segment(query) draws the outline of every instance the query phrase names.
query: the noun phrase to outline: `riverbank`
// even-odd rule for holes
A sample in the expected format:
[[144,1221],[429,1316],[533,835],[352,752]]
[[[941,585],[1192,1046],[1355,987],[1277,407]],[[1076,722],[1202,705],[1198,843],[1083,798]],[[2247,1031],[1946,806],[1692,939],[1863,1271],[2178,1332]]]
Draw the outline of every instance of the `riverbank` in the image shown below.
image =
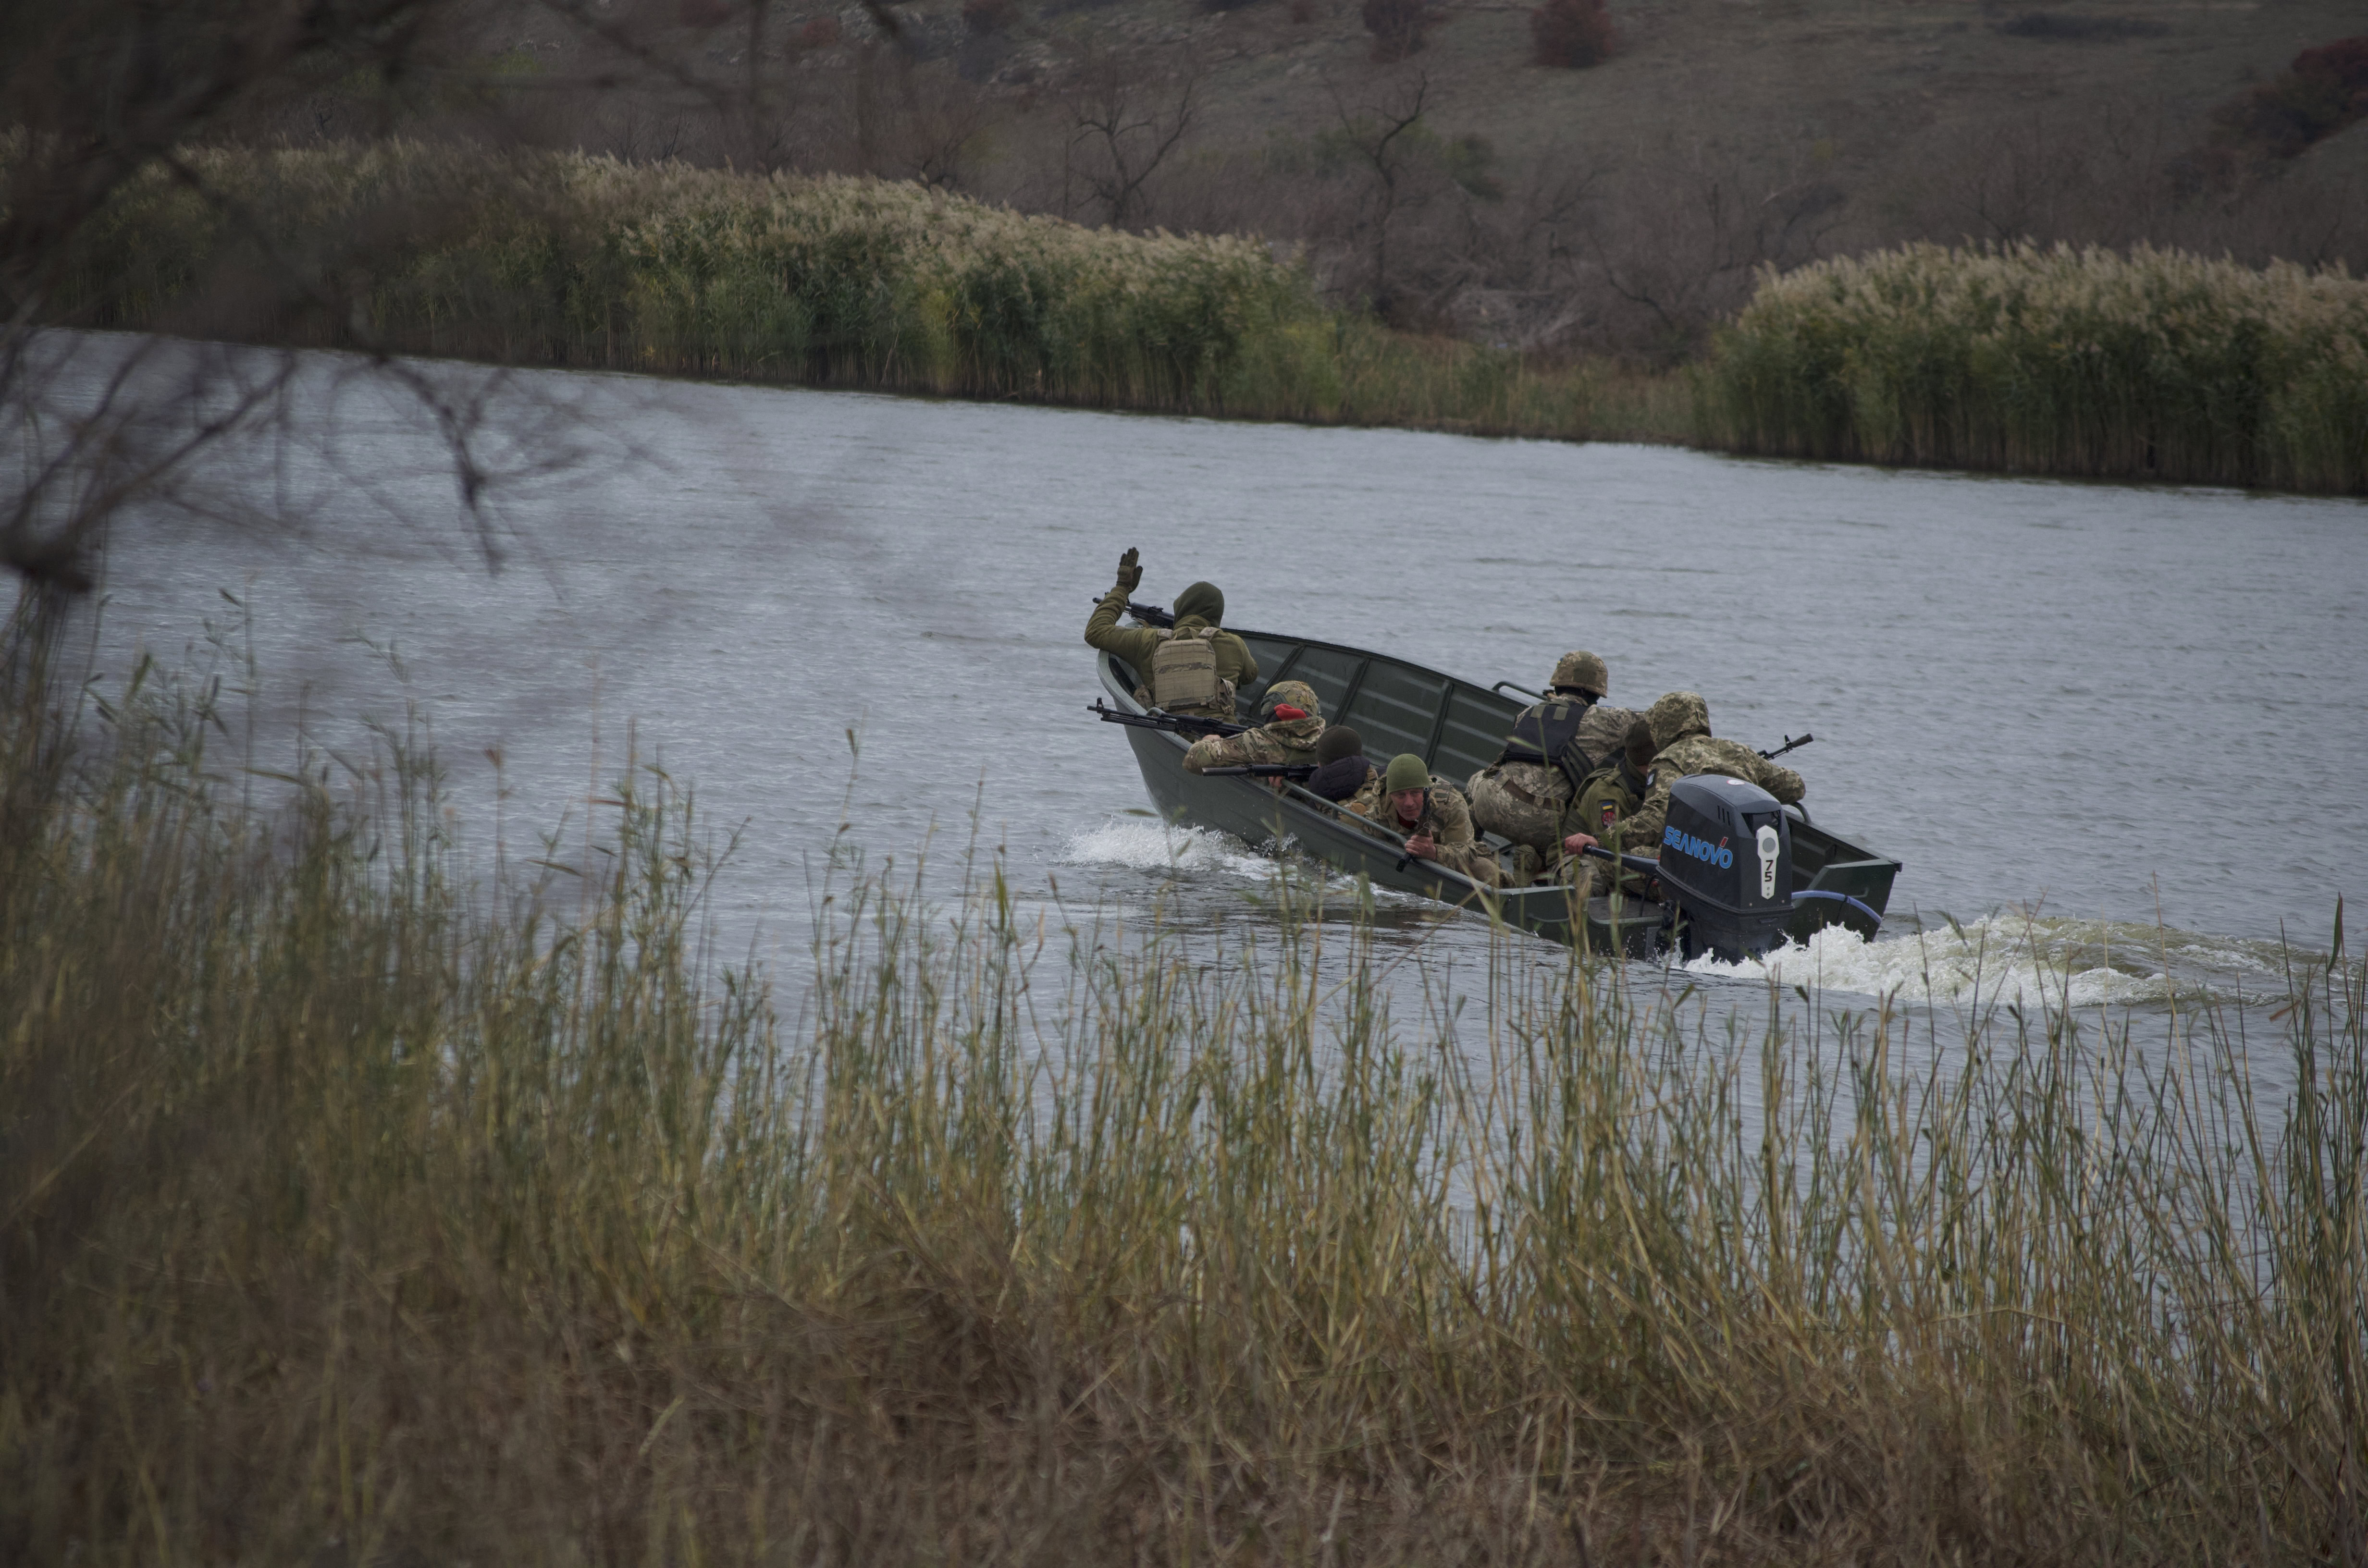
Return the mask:
[[97,229],[51,314],[84,324],[313,347],[1275,420],[1557,438],[1670,442],[1745,453],[2354,494],[2368,489],[2368,282],[2287,265],[2260,271],[2169,252],[1915,247],[1771,275],[1701,363],[1656,371],[1406,335],[1319,302],[1304,270],[1255,238],[1132,234],[1014,213],[915,185],[831,177],[752,176],[681,166],[393,142],[276,153],[206,152],[135,184]]
[[1254,237],[1135,235],[1019,214],[910,184],[834,177],[759,176],[553,153],[493,157],[473,149],[386,143],[299,152],[192,153],[188,179],[157,171],[115,204],[51,313],[84,324],[277,344],[1235,417],[1572,438],[1685,439],[1691,408],[1679,383],[1584,361],[1550,363],[1452,339],[1411,336],[1319,304],[1305,272]]
[[286,810],[253,814],[210,744],[214,686],[154,670],[74,735],[10,705],[0,767],[0,1545],[12,1559],[667,1560],[1425,1560],[1476,1548],[1512,1563],[1668,1560],[2063,1562],[2198,1555],[2316,1562],[2359,1551],[2368,967],[2297,954],[2279,1021],[2297,1094],[2265,1104],[2232,1017],[2206,1006],[2176,1058],[2141,1066],[2093,1014],[1975,1009],[1929,1072],[1908,1066],[1935,1021],[1874,1007],[1728,1040],[1686,1038],[1662,997],[1594,964],[1540,965],[1527,942],[1463,983],[1474,1017],[1394,1017],[1362,935],[1292,917],[1286,883],[1245,948],[1168,930],[1041,927],[991,860],[962,901],[934,912],[836,856],[810,965],[784,985],[715,963],[700,938],[715,859],[664,774],[635,770],[594,803],[606,823],[523,865],[470,865],[450,848],[428,758],[398,751],[305,768]]
[[1727,449],[1897,464],[2245,485],[2334,494],[2368,490],[2368,284],[2341,271],[2278,264],[2262,269],[2145,247],[2128,253],[2015,245],[1964,250],[1919,245],[1816,264],[1767,280],[1722,338],[1709,371],[1709,428]]

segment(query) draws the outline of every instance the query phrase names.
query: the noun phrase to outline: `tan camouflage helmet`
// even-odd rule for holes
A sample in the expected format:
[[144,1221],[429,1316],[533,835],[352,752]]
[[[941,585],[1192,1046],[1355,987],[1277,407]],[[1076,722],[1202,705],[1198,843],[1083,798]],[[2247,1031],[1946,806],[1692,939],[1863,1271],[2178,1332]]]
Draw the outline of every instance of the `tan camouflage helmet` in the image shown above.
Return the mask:
[[1682,736],[1711,733],[1705,700],[1698,694],[1689,691],[1674,691],[1662,696],[1649,709],[1646,715],[1656,744],[1664,751]]
[[1310,718],[1321,720],[1322,712],[1319,699],[1311,686],[1302,681],[1286,680],[1270,687],[1260,699],[1259,707],[1262,715],[1271,720],[1276,705],[1286,704],[1298,708]]
[[1609,691],[1608,668],[1600,657],[1589,652],[1575,651],[1565,654],[1556,665],[1549,684],[1556,687],[1578,687],[1602,695]]

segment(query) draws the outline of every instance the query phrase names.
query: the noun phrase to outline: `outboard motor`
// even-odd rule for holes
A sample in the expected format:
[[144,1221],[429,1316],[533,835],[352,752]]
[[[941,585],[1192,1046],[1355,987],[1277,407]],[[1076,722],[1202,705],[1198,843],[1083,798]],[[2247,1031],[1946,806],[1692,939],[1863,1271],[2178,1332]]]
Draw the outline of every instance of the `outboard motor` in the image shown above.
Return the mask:
[[1679,910],[1679,945],[1687,960],[1707,953],[1728,963],[1762,955],[1782,942],[1793,914],[1793,852],[1789,821],[1776,799],[1754,784],[1725,775],[1706,774],[1679,778],[1671,788],[1658,861],[1660,884]]

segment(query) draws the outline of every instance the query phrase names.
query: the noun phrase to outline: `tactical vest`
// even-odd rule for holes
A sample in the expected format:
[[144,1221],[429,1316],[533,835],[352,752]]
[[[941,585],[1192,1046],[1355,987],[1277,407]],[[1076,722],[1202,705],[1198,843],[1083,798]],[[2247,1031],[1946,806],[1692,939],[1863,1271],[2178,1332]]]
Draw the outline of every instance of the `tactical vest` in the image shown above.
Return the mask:
[[1217,629],[1204,628],[1179,633],[1170,629],[1157,629],[1154,633],[1160,641],[1150,660],[1150,682],[1153,704],[1169,711],[1221,711],[1231,716],[1234,695],[1231,683],[1219,677],[1213,642]]
[[1583,788],[1587,778],[1596,770],[1599,762],[1580,744],[1580,730],[1592,705],[1573,698],[1555,698],[1523,710],[1496,760],[1499,764],[1510,762],[1556,766],[1569,780],[1574,793]]

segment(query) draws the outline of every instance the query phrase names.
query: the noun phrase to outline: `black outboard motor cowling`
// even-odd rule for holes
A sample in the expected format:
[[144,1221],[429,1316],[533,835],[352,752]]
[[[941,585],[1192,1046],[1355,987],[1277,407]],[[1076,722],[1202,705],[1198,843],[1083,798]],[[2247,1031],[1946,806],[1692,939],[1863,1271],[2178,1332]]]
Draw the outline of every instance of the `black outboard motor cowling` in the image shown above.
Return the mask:
[[1672,786],[1658,858],[1660,881],[1667,894],[1679,908],[1679,949],[1688,960],[1706,952],[1725,962],[1759,957],[1782,943],[1793,914],[1793,852],[1789,821],[1778,801],[1757,785],[1722,775],[1707,774],[1680,778]]

